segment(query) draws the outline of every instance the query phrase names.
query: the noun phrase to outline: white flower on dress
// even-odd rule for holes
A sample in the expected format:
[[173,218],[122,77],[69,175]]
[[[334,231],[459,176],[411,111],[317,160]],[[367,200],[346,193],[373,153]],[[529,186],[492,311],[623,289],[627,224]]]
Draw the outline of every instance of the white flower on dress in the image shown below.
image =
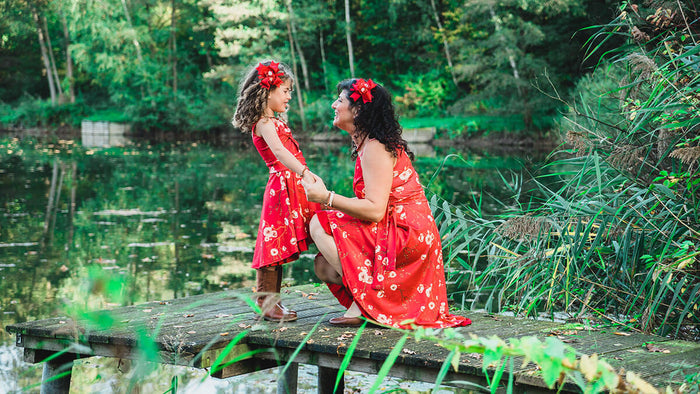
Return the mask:
[[291,214],[292,218],[296,219],[300,216],[298,211],[294,210],[290,212],[292,213]]
[[425,309],[425,306],[421,306],[420,310],[422,313]]
[[[399,213],[403,211],[404,207],[403,205],[396,205],[395,208],[395,212]],[[398,191],[398,188],[397,189]]]
[[338,227],[336,223],[330,223],[330,227],[332,231],[333,230],[337,228]]
[[375,253],[379,253],[381,250],[380,244],[379,246],[378,244],[375,248]]
[[422,254],[424,255],[420,255],[422,256],[420,257],[422,261],[425,261],[427,257],[427,256],[426,254]]
[[379,314],[377,317],[377,322],[381,324],[387,325],[391,325],[392,323],[392,319],[383,314]]
[[269,195],[270,194],[271,196],[275,196],[275,191],[274,189],[270,189]]
[[418,238],[418,241],[422,243],[424,240],[425,239],[424,234],[421,233]]
[[344,216],[344,214],[342,212],[338,211],[336,211],[336,217],[341,218],[345,217]]
[[435,309],[435,304],[434,302],[430,302],[428,305],[429,309],[431,310]]
[[399,176],[399,178],[404,181],[405,181],[411,176],[412,172],[413,171],[409,168],[406,168]]
[[362,293],[360,296],[360,300],[364,300],[366,296],[366,293]]
[[397,284],[392,284],[390,287],[390,288],[392,291],[396,291],[398,287]]
[[374,309],[373,305],[368,305],[367,308],[369,310],[373,310]]
[[289,225],[289,221],[288,218],[285,217],[284,220],[285,225],[289,226],[287,225]]
[[441,314],[445,313],[446,309],[446,306],[444,302],[440,303],[439,311]]
[[380,274],[378,274],[377,277],[378,282],[380,282],[384,281],[384,275]]
[[270,250],[270,255],[273,256],[277,256],[279,253],[279,251],[275,248],[274,248]]
[[430,297],[430,293],[432,292],[432,288],[433,286],[432,283],[430,287],[426,289],[425,293],[427,297]]
[[353,288],[352,291],[353,294],[355,294],[359,291],[358,290],[357,288]]
[[269,227],[264,227],[263,231],[263,235],[266,237],[272,237],[273,235],[274,230],[272,226],[267,226]]
[[297,241],[297,239],[293,237],[293,238],[290,239],[291,246],[292,245],[296,245]]
[[377,293],[377,298],[384,298],[385,296],[385,295],[384,291],[380,291],[378,292]]
[[358,275],[358,280],[361,282],[368,284],[372,284],[372,279],[371,275],[368,274],[367,268],[363,267],[359,274]]
[[403,186],[399,186],[395,188],[395,191],[398,193],[402,193],[404,191],[404,187]]
[[428,232],[428,233],[425,238],[425,240],[428,245],[432,245],[433,242],[435,238],[434,234],[432,232]]
[[286,178],[290,178],[291,176],[291,175],[290,171],[286,171],[285,170],[284,175]]
[[286,205],[289,205],[287,206],[291,205],[290,200],[291,199],[287,198],[285,200]]
[[395,278],[397,275],[396,271],[390,271],[388,275],[390,279],[391,278]]
[[393,177],[397,177],[398,175],[398,171],[394,170],[396,171],[393,171]]
[[421,284],[417,287],[417,290],[421,295],[425,289],[424,285],[422,284]]
[[343,232],[343,238],[347,239],[348,237],[348,233],[344,231]]
[[364,262],[364,265],[368,267],[371,267],[372,266],[372,262],[368,259],[367,258]]

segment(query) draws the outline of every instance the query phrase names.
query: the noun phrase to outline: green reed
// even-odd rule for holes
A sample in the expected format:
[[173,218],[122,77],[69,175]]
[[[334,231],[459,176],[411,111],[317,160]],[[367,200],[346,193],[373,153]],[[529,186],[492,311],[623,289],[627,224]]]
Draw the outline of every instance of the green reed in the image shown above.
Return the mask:
[[[689,30],[689,23],[697,18],[696,12],[680,1],[669,10],[623,5],[616,20],[598,28],[590,42],[591,55],[601,56],[597,70],[579,84],[579,97],[567,103],[571,109],[560,126],[568,144],[550,155],[549,174],[535,179],[530,189],[513,190],[514,199],[502,202],[503,214],[487,217],[478,211],[431,200],[445,245],[445,259],[460,271],[456,279],[472,297],[472,305],[483,302],[489,310],[511,309],[524,315],[560,311],[575,317],[595,316],[642,331],[677,336],[684,329],[697,330],[700,320],[700,132],[700,37]],[[601,55],[594,51],[613,41],[623,43]]]

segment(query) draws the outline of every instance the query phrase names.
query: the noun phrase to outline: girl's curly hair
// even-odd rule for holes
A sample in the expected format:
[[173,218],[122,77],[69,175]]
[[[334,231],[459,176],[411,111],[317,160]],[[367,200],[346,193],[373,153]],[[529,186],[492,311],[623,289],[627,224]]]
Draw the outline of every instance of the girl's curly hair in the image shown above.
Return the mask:
[[[354,119],[354,125],[358,133],[377,140],[385,146],[386,150],[396,157],[400,148],[404,150],[409,156],[412,161],[415,155],[409,150],[407,142],[402,137],[402,129],[398,121],[391,98],[391,94],[382,86],[377,84],[371,91],[373,97],[371,101],[366,103],[361,99],[355,101],[350,97],[352,86],[358,79],[347,79],[338,83],[337,88],[338,94],[342,94],[345,90],[345,95],[350,103],[350,108],[356,108],[357,113]],[[353,159],[357,156],[357,152],[352,152]]]
[[[270,93],[278,87],[273,87],[269,90],[260,84],[256,67],[254,66],[248,72],[239,86],[237,107],[234,115],[232,121],[233,126],[240,129],[244,133],[251,132],[253,125],[262,117]],[[280,76],[283,82],[292,81],[294,84],[294,77],[287,65],[279,62],[279,70],[284,74]],[[264,65],[270,65],[271,61],[267,60],[260,63]]]

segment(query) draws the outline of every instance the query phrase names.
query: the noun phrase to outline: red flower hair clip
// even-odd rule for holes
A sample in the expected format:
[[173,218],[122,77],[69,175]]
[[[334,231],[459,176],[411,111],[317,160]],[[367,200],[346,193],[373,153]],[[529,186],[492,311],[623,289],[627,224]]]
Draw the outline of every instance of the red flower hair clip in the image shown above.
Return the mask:
[[371,80],[372,79],[366,80],[362,79],[358,79],[351,87],[351,93],[350,97],[355,101],[356,101],[361,97],[364,103],[371,102],[373,98],[371,90],[378,85]]
[[279,77],[285,74],[279,71],[279,64],[271,60],[270,65],[265,65],[260,62],[256,68],[258,73],[258,77],[262,86],[269,90],[273,87],[279,87],[282,83],[282,79]]

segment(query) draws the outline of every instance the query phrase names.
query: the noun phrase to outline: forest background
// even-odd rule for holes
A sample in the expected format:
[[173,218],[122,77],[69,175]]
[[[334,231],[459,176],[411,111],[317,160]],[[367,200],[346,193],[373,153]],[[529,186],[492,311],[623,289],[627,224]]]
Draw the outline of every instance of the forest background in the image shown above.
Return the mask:
[[328,128],[332,120],[330,104],[337,81],[351,77],[371,78],[387,86],[394,95],[404,126],[435,126],[448,137],[477,132],[502,131],[518,134],[551,130],[565,106],[541,93],[555,87],[566,96],[575,95],[576,82],[594,69],[595,57],[584,62],[585,44],[593,33],[585,28],[612,20],[618,12],[619,3],[608,0],[507,1],[473,0],[347,0],[343,1],[285,0],[226,1],[216,0],[127,0],[85,1],[1,0],[0,33],[0,122],[7,127],[79,126],[81,119],[127,121],[146,134],[164,131],[178,133],[229,131],[237,87],[246,69],[262,59],[273,58],[292,65],[297,78],[296,93],[290,115],[293,129],[315,134]]
[[292,66],[298,79],[290,119],[294,130],[314,134],[328,130],[336,81],[353,76],[375,79],[392,90],[404,126],[436,126],[444,138],[453,139],[476,133],[504,132],[516,137],[537,136],[569,143],[553,154],[547,181],[524,184],[518,174],[500,175],[513,192],[512,200],[502,202],[502,215],[485,217],[477,200],[456,206],[433,199],[432,204],[444,241],[445,259],[463,267],[464,277],[455,278],[496,310],[510,309],[523,315],[558,310],[577,316],[598,316],[635,330],[700,339],[700,109],[700,13],[694,1],[648,1],[640,3],[585,0],[465,0],[234,1],[154,0],[50,1],[0,0],[0,122],[5,128],[78,127],[82,119],[127,121],[145,135],[230,132],[237,85],[246,69],[265,58],[281,59]]

